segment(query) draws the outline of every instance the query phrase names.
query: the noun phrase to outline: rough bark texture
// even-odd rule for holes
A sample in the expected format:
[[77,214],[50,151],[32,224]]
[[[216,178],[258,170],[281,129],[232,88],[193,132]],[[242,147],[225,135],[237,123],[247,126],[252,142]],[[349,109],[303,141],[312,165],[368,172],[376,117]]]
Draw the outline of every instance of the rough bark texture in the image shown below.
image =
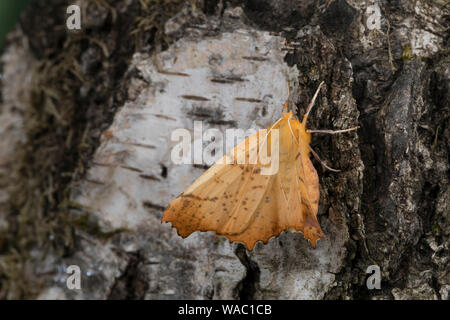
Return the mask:
[[[448,299],[450,284],[448,265],[450,195],[449,180],[449,105],[448,8],[443,1],[316,1],[312,0],[154,1],[78,1],[83,10],[82,32],[67,32],[64,19],[67,0],[48,0],[33,3],[10,36],[1,60],[0,140],[0,298],[91,299]],[[169,225],[159,223],[163,208],[205,170],[204,166],[176,165],[169,159],[172,151],[171,133],[179,127],[193,131],[193,121],[202,119],[204,128],[265,128],[278,118],[290,85],[290,99],[300,117],[321,80],[326,81],[308,125],[315,129],[340,129],[360,125],[359,131],[334,136],[314,135],[311,147],[330,165],[343,171],[339,173],[325,171],[314,161],[320,177],[319,221],[328,239],[313,249],[301,234],[287,231],[249,252],[241,244],[232,244],[209,233],[196,233],[182,240]],[[82,290],[68,290],[66,267],[75,263],[82,269]],[[366,268],[378,264],[382,273],[381,290],[368,290]]]

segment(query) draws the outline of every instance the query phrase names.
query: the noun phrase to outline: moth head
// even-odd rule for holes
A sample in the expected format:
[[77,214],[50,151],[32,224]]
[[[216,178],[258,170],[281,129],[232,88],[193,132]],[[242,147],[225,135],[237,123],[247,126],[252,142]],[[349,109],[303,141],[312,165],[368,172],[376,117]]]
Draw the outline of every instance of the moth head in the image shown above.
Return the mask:
[[294,112],[290,111],[288,112],[283,112],[283,116],[282,120],[286,122],[285,123],[289,129],[289,130],[295,139],[295,140],[299,142],[301,141],[307,143],[309,143],[311,138],[311,134],[307,131],[305,123],[299,121],[293,113]]

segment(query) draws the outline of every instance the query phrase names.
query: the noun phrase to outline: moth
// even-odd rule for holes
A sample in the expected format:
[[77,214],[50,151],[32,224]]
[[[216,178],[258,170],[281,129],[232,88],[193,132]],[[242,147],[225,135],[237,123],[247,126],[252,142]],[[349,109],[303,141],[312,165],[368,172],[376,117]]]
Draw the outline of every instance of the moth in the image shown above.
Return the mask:
[[[217,236],[224,236],[232,242],[241,242],[251,251],[259,240],[266,244],[270,238],[278,235],[285,230],[299,231],[316,247],[317,240],[326,238],[317,219],[319,199],[319,182],[318,175],[309,157],[311,152],[328,170],[339,171],[326,166],[310,146],[311,133],[338,133],[354,130],[359,127],[335,131],[327,130],[308,130],[306,127],[308,116],[314,104],[323,82],[316,91],[301,122],[293,115],[292,111],[287,111],[288,101],[284,106],[281,117],[266,130],[261,130],[244,140],[206,171],[191,185],[168,205],[163,214],[162,222],[170,222],[177,230],[179,235],[184,238],[197,231],[214,231]],[[268,165],[257,160],[264,149],[270,157],[278,156],[278,171],[272,174],[262,174]],[[277,152],[269,153],[268,149],[272,150],[273,143],[277,144]],[[239,155],[244,155],[244,163],[238,161]],[[278,140],[273,138],[278,135]]]

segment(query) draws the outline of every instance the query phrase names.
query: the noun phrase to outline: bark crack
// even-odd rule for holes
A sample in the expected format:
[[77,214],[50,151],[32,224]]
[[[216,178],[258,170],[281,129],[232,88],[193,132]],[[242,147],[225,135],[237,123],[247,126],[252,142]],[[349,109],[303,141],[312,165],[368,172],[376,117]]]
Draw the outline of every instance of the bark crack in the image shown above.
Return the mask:
[[124,271],[120,277],[116,279],[107,298],[109,300],[120,300],[124,299],[131,300],[140,300],[144,298],[149,286],[149,281],[147,278],[147,274],[142,268],[145,263],[145,258],[139,251],[132,253],[128,253],[129,258],[128,263]]
[[236,257],[237,256],[246,269],[246,274],[244,278],[239,282],[235,289],[236,294],[234,295],[240,300],[251,300],[255,299],[255,296],[259,282],[260,278],[260,271],[259,267],[256,262],[252,261],[248,255],[247,256],[247,251],[243,245],[239,243],[235,250]]

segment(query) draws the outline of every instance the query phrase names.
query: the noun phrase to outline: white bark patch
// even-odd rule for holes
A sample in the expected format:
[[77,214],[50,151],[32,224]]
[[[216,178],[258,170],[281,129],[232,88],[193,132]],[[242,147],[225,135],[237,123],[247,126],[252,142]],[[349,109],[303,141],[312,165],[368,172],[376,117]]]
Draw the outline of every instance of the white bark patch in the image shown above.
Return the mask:
[[209,233],[195,233],[186,239],[179,237],[169,224],[161,224],[162,209],[205,171],[192,165],[175,165],[171,160],[171,151],[176,142],[171,142],[171,133],[178,128],[188,129],[193,134],[193,122],[199,120],[203,121],[203,129],[216,128],[222,131],[229,128],[254,129],[266,128],[280,117],[283,105],[288,96],[288,75],[293,72],[284,61],[284,39],[265,32],[239,30],[199,41],[182,39],[154,59],[149,55],[135,54],[131,68],[137,68],[139,75],[133,80],[141,89],[129,88],[133,100],[126,103],[116,114],[112,125],[102,138],[101,144],[95,154],[86,178],[74,191],[72,200],[87,207],[98,220],[103,231],[109,231],[120,228],[132,229],[137,234],[133,250],[145,250],[155,260],[147,267],[150,281],[149,293],[146,298],[160,298],[166,296],[174,298],[202,298],[209,296],[216,298],[232,298],[236,287],[246,274],[245,268],[234,254],[232,245],[220,238],[216,239]]
[[442,43],[442,39],[434,34],[425,30],[415,29],[412,30],[411,43],[412,53],[419,56],[424,57],[428,57],[437,52],[441,47]]
[[[191,184],[205,170],[191,165],[175,165],[170,158],[172,148],[177,142],[171,142],[171,132],[182,127],[193,134],[194,121],[203,120],[203,130],[214,128],[222,130],[235,127],[245,130],[251,128],[266,128],[280,117],[283,104],[288,96],[288,77],[294,72],[284,63],[283,39],[264,32],[238,30],[232,33],[224,33],[217,37],[198,40],[182,39],[155,58],[141,54],[135,55],[132,65],[139,73],[140,91],[132,88],[133,101],[129,101],[117,113],[112,125],[103,137],[101,144],[96,152],[86,179],[74,195],[74,200],[89,208],[98,219],[103,230],[108,231],[120,228],[135,230],[140,241],[133,250],[143,249],[157,261],[149,266],[148,273],[151,280],[149,292],[161,290],[159,294],[147,294],[146,298],[168,297],[177,298],[233,298],[234,289],[248,272],[235,256],[232,246],[223,238],[215,239],[211,233],[195,233],[183,240],[171,226],[160,222],[163,209],[169,202]],[[250,257],[258,264],[260,271],[260,282],[255,293],[257,298],[318,299],[323,297],[333,282],[346,254],[344,245],[349,236],[345,225],[331,221],[326,221],[328,242],[319,242],[317,249],[313,249],[300,233],[284,232],[280,238],[271,240],[268,245],[259,244]],[[184,289],[180,284],[180,280],[191,284]]]
[[117,113],[109,131],[113,135],[104,138],[93,159],[92,167],[75,200],[91,209],[98,215],[105,230],[124,228],[134,229],[154,223],[148,213],[148,208],[164,207],[176,196],[192,183],[204,171],[191,165],[174,165],[171,160],[171,149],[177,142],[171,142],[171,133],[178,128],[185,128],[193,133],[193,120],[203,121],[203,130],[211,128],[225,129],[235,127],[243,129],[267,127],[280,117],[283,104],[288,95],[286,78],[290,68],[283,61],[284,54],[281,50],[283,39],[264,32],[249,32],[242,29],[232,33],[224,33],[218,38],[199,41],[182,40],[157,56],[163,72],[158,71],[151,57],[140,55],[134,56],[134,64],[148,84],[133,102],[129,102]]
[[338,285],[335,281],[335,274],[339,272],[344,263],[347,252],[345,245],[349,237],[347,227],[339,212],[335,212],[330,209],[329,218],[322,226],[327,237],[327,241],[319,240],[316,248],[312,248],[310,243],[306,241],[300,232],[285,232],[275,239],[271,239],[267,245],[258,244],[251,256],[260,268],[261,276],[260,285],[256,293],[256,299],[322,299],[331,287]]
[[[217,37],[198,41],[182,39],[155,58],[141,54],[135,55],[133,64],[140,74],[140,92],[132,89],[133,100],[126,103],[118,113],[96,152],[86,179],[74,195],[74,200],[89,208],[98,219],[103,230],[110,231],[121,227],[137,231],[138,237],[147,239],[136,245],[153,255],[157,262],[149,266],[150,291],[165,288],[158,295],[150,294],[145,298],[169,296],[179,298],[201,298],[209,295],[215,298],[232,298],[234,289],[247,272],[234,254],[232,245],[221,239],[215,240],[211,233],[194,233],[186,239],[179,237],[169,224],[161,224],[160,219],[165,206],[202,174],[203,170],[192,165],[175,165],[170,158],[172,148],[177,142],[171,142],[171,133],[178,128],[188,129],[193,134],[195,120],[203,120],[203,130],[211,128],[225,129],[235,127],[245,130],[251,128],[266,128],[280,117],[283,104],[288,96],[288,77],[293,71],[284,63],[283,39],[264,32],[238,30],[232,33],[224,33]],[[300,233],[285,232],[279,239],[272,239],[267,246],[259,244],[250,257],[259,265],[261,274],[256,296],[260,298],[321,299],[332,284],[345,256],[344,244],[348,238],[346,227],[328,222],[328,242],[319,242],[318,249],[313,249]],[[180,283],[181,278],[191,284],[189,294],[183,293]],[[282,248],[279,244],[279,240],[285,243]],[[184,274],[185,265],[190,271]]]

